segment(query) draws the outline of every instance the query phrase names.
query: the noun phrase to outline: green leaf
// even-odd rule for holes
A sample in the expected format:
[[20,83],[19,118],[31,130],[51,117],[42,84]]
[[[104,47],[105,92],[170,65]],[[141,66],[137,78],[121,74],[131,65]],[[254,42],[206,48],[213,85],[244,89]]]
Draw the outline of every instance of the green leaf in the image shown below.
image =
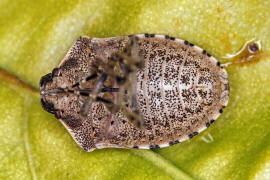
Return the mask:
[[[0,143],[0,179],[265,179],[270,177],[270,56],[270,1],[259,0],[233,1],[221,0],[217,1],[195,0],[170,1],[138,0],[131,1],[121,0],[90,0],[86,1],[70,0],[42,0],[38,1],[30,0],[19,0],[15,1],[1,0],[0,5]],[[71,46],[79,36],[84,35],[92,37],[107,37],[142,33],[167,34],[178,38],[185,39],[205,49],[224,63],[229,60],[220,59],[227,53],[234,53],[240,49],[245,42],[253,38],[261,41],[262,49],[265,54],[259,61],[248,66],[231,66],[227,68],[231,87],[230,103],[218,120],[208,129],[191,140],[164,149],[152,150],[137,150],[109,149],[99,150],[89,153],[85,152],[79,148],[62,125],[53,116],[42,109],[39,100],[38,84],[41,76],[51,71],[61,60]]]

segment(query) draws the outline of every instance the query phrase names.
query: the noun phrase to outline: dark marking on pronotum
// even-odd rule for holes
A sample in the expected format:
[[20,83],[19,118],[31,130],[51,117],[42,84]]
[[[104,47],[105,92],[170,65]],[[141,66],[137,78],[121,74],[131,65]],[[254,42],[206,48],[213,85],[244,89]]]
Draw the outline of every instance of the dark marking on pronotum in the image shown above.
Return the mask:
[[61,118],[64,123],[68,126],[72,128],[76,128],[82,125],[81,120],[69,115],[66,116]]
[[77,60],[73,58],[71,58],[66,61],[65,62],[61,67],[61,68],[65,70],[69,70],[77,66],[78,66]]

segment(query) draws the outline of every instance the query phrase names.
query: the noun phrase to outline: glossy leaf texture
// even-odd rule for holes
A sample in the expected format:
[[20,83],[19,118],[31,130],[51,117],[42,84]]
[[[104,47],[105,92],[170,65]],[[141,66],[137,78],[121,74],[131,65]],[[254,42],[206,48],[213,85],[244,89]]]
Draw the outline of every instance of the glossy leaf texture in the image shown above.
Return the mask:
[[[0,179],[136,179],[260,179],[270,178],[270,50],[270,0],[263,0],[230,1],[226,0],[162,0],[158,1],[152,0],[90,0],[86,1],[70,0],[18,0],[14,1],[2,0],[0,4],[0,150]],[[71,46],[79,36],[84,35],[91,37],[108,37],[132,34],[145,33],[165,34],[189,41],[205,49],[223,63],[231,60],[221,58],[227,54],[232,54],[238,51],[245,42],[253,38],[260,40],[264,54],[258,62],[243,66],[231,66],[227,68],[231,87],[230,103],[218,120],[205,131],[192,139],[165,149],[151,150],[133,150],[109,149],[99,150],[89,153],[85,152],[78,147],[58,120],[41,108],[38,89],[40,77],[49,72],[59,63]]]

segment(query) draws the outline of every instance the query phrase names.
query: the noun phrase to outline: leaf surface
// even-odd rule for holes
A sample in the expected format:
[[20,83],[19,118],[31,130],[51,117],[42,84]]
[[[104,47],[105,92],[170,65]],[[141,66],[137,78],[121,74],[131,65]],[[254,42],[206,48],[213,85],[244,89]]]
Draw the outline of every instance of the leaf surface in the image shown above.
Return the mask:
[[[193,1],[184,0],[180,1],[176,0],[167,1],[141,0],[128,1],[122,0],[90,0],[86,1],[70,0],[53,0],[49,1],[19,0],[15,1],[1,0],[0,5],[0,133],[0,179],[222,179],[265,179],[270,177],[270,59],[269,55],[270,51],[270,1],[257,0],[233,1],[222,0],[216,1],[197,0]],[[218,120],[208,129],[192,139],[168,148],[155,150],[137,150],[107,149],[99,150],[89,153],[85,152],[78,147],[62,125],[53,116],[42,109],[39,100],[38,84],[41,76],[50,72],[61,60],[71,46],[79,36],[84,35],[91,37],[108,37],[142,33],[167,34],[174,37],[187,40],[201,47],[224,63],[230,60],[221,59],[224,55],[237,52],[245,42],[253,38],[261,41],[263,51],[266,55],[257,62],[247,66],[231,66],[227,68],[231,89],[230,101],[228,106]]]

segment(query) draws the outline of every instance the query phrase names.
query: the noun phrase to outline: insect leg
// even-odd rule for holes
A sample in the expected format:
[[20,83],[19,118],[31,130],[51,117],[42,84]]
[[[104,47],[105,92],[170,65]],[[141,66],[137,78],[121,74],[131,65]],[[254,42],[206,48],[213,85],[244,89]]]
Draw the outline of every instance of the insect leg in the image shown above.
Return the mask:
[[89,109],[90,109],[92,104],[97,98],[98,93],[100,93],[102,89],[104,83],[107,78],[107,74],[105,73],[104,72],[98,80],[95,87],[92,92],[93,93],[90,93],[87,99],[83,105],[81,109],[81,112],[82,116],[87,116],[88,111],[89,113]]
[[[126,114],[126,115],[131,122],[135,124],[135,126],[140,127],[138,128],[143,128],[144,122],[144,120],[141,114],[137,104],[137,89],[136,76],[136,72],[134,72],[129,75],[129,77],[130,77],[127,82],[123,87],[123,89],[128,89],[129,91],[128,90],[129,96],[128,94],[128,99],[127,99],[130,105],[131,112],[129,109],[128,114],[125,110]],[[122,107],[128,109],[126,108],[128,107],[124,106]]]
[[[142,128],[144,123],[144,122],[137,105],[137,99],[136,95],[137,91],[137,78],[136,73],[138,68],[142,68],[144,64],[142,59],[139,54],[139,48],[138,39],[135,37],[131,37],[124,52],[121,52],[117,53],[113,56],[114,60],[119,62],[120,67],[124,75],[122,79],[118,77],[116,77],[116,82],[119,84],[120,88],[116,104],[120,105],[122,111],[129,120],[136,126]],[[131,106],[128,108],[126,105],[126,101],[127,103],[128,101]],[[126,95],[126,89],[127,90],[127,94],[129,95]]]
[[86,83],[84,82],[89,81],[96,78],[97,77],[97,73],[96,72],[91,75],[87,77],[83,80],[80,82],[78,82],[72,85],[71,88],[68,89],[74,88],[77,87],[80,87],[81,82],[82,83]]

